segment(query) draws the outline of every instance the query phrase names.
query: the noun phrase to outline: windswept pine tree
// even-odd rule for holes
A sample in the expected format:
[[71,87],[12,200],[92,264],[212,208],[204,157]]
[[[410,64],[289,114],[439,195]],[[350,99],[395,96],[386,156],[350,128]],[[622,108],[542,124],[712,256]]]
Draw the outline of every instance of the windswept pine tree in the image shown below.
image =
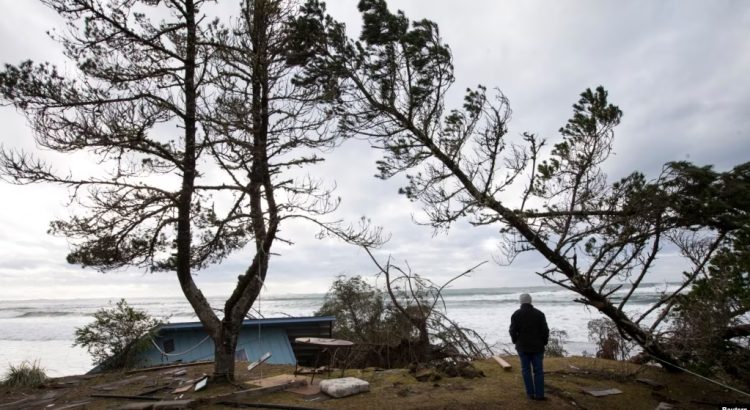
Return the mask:
[[[50,63],[23,62],[0,71],[0,94],[3,104],[11,104],[27,116],[38,146],[62,153],[86,153],[97,161],[95,173],[82,176],[58,170],[32,154],[4,147],[0,155],[0,173],[5,180],[18,184],[49,183],[70,187],[71,202],[79,204],[70,218],[51,222],[51,232],[71,239],[70,263],[107,271],[136,266],[149,271],[175,271],[182,290],[215,345],[215,377],[231,379],[234,373],[234,353],[241,324],[260,292],[269,269],[273,244],[279,240],[280,225],[287,219],[302,218],[371,244],[378,236],[364,236],[318,219],[337,207],[338,201],[321,182],[313,178],[295,178],[288,170],[309,166],[322,160],[315,152],[335,146],[338,136],[327,133],[326,126],[330,110],[326,88],[300,87],[291,81],[298,68],[287,64],[293,3],[279,0],[243,0],[239,16],[227,23],[208,19],[209,2],[201,0],[138,1],[126,0],[42,0],[67,21],[64,33],[57,37],[74,69],[64,73]],[[241,251],[247,266],[237,273],[237,284],[222,309],[213,309],[193,279],[195,272]]]
[[[462,218],[474,225],[496,226],[509,262],[520,252],[536,252],[545,258],[548,266],[536,273],[545,280],[577,293],[579,302],[598,310],[614,322],[621,333],[670,370],[681,361],[667,348],[663,322],[677,302],[677,296],[703,275],[709,275],[707,264],[734,231],[748,226],[749,202],[737,189],[747,189],[749,173],[747,163],[723,174],[687,163],[667,163],[661,175],[651,181],[637,171],[617,182],[609,183],[601,167],[611,155],[615,128],[621,121],[622,111],[610,102],[605,88],[586,89],[573,106],[573,116],[560,130],[560,141],[546,151],[547,142],[533,133],[524,133],[521,142],[507,136],[511,113],[508,100],[499,90],[489,91],[484,85],[466,91],[463,107],[451,109],[446,106],[446,94],[455,80],[451,50],[441,38],[437,24],[428,20],[411,21],[401,12],[391,12],[384,0],[360,0],[359,7],[363,22],[359,41],[348,38],[344,25],[326,14],[324,3],[309,0],[296,22],[294,62],[305,68],[296,81],[305,85],[335,84],[339,102],[336,108],[340,134],[366,136],[384,155],[377,165],[380,179],[405,174],[408,183],[399,192],[423,204],[430,225],[441,231]],[[666,247],[679,248],[689,269],[683,273],[682,284],[639,315],[626,309],[636,289],[649,278],[659,254]]]

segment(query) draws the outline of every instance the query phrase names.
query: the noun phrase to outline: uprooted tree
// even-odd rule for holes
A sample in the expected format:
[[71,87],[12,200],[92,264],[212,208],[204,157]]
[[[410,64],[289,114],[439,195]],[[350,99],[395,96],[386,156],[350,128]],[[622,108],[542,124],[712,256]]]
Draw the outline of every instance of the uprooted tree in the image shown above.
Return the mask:
[[[215,345],[215,377],[232,379],[234,372],[234,353],[241,324],[261,289],[269,267],[272,246],[278,239],[279,228],[283,220],[297,217],[314,220],[335,208],[338,200],[317,180],[288,174],[289,170],[320,162],[315,150],[334,146],[337,137],[326,132],[328,90],[322,87],[300,87],[290,80],[299,69],[286,63],[293,4],[275,0],[249,0],[242,2],[240,16],[226,24],[208,19],[204,0],[137,1],[125,0],[42,0],[67,21],[65,32],[55,36],[74,67],[64,74],[50,64],[27,61],[16,66],[6,65],[0,76],[1,103],[12,105],[26,115],[38,146],[62,153],[85,153],[96,160],[95,171],[61,172],[36,156],[6,147],[0,153],[0,176],[16,184],[53,183],[70,188],[71,202],[78,205],[69,219],[51,222],[51,232],[72,239],[68,262],[107,271],[133,266],[152,271],[175,271],[182,290]],[[248,250],[246,270],[239,273],[235,288],[223,307],[223,317],[218,317],[193,279],[194,272],[241,250]],[[150,16],[165,16],[156,22]]]
[[335,315],[334,335],[357,343],[358,349],[356,358],[362,366],[402,367],[414,363],[427,363],[437,359],[449,358],[460,361],[484,357],[491,353],[490,348],[476,332],[461,326],[447,317],[443,291],[449,284],[473,271],[484,262],[465,271],[439,286],[428,279],[413,272],[407,263],[405,268],[393,263],[390,258],[384,263],[377,260],[368,248],[364,247],[378,270],[378,277],[384,279],[385,289],[370,285],[358,276],[347,278],[339,277],[332,285],[317,315]]
[[[685,163],[668,163],[656,180],[649,181],[638,171],[615,183],[608,183],[601,167],[611,153],[614,130],[623,115],[618,107],[609,103],[605,89],[585,90],[573,108],[573,117],[560,130],[562,139],[547,155],[544,140],[525,132],[521,142],[506,139],[511,112],[506,97],[498,91],[490,94],[484,86],[466,92],[462,109],[446,109],[445,96],[454,81],[451,51],[440,37],[437,25],[429,20],[410,21],[402,12],[392,13],[383,0],[361,0],[358,5],[364,21],[359,41],[348,39],[344,25],[326,14],[323,3],[309,0],[296,21],[294,61],[305,68],[295,81],[304,85],[333,84],[339,103],[336,107],[340,134],[365,136],[385,154],[377,164],[381,179],[405,173],[408,183],[400,192],[412,200],[421,201],[431,226],[445,230],[456,220],[466,217],[474,225],[498,225],[509,261],[521,252],[536,251],[549,262],[546,269],[536,274],[581,296],[576,301],[595,308],[615,323],[621,333],[669,368],[679,360],[667,347],[661,329],[678,296],[706,271],[707,262],[726,241],[730,233],[748,224],[748,195],[733,195],[747,187],[750,170],[746,164],[724,174]],[[645,312],[631,312],[626,305],[640,284],[648,277],[662,248],[678,246],[689,266],[678,289],[664,295]],[[520,188],[521,195],[509,196],[509,188]]]

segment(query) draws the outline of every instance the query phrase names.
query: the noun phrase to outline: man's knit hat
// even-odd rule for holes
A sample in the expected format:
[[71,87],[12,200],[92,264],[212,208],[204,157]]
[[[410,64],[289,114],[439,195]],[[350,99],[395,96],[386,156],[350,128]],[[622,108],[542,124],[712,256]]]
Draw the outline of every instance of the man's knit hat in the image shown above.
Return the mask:
[[530,304],[532,303],[532,299],[530,295],[526,293],[524,293],[520,295],[519,300],[521,304]]

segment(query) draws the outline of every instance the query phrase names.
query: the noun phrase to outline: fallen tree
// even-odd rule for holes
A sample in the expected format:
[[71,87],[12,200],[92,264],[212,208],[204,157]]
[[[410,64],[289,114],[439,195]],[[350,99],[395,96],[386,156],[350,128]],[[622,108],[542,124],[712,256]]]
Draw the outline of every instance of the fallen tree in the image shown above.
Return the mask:
[[378,275],[385,281],[385,289],[380,289],[370,285],[358,276],[349,278],[339,277],[332,285],[316,315],[332,315],[337,318],[333,335],[357,343],[355,365],[384,367],[389,368],[404,367],[412,363],[426,363],[445,358],[462,361],[486,357],[492,352],[480,335],[470,329],[465,328],[448,318],[442,292],[453,281],[472,272],[484,262],[463,272],[440,286],[417,274],[406,268],[393,264],[390,258],[384,263],[379,262],[366,246],[365,249],[378,269]]
[[[412,200],[422,202],[428,221],[435,229],[446,229],[459,218],[468,218],[473,225],[496,225],[509,262],[520,252],[534,251],[549,263],[537,275],[579,295],[577,302],[593,307],[615,323],[619,331],[670,370],[680,361],[667,347],[659,331],[680,294],[705,272],[707,263],[727,239],[727,235],[747,223],[748,200],[733,195],[738,186],[747,186],[748,166],[721,173],[683,162],[666,164],[661,175],[649,182],[639,171],[611,184],[600,167],[611,155],[615,127],[620,123],[622,111],[610,102],[603,87],[585,90],[573,107],[573,117],[560,129],[561,139],[546,155],[546,141],[526,132],[520,142],[509,141],[506,135],[511,113],[508,100],[500,91],[489,93],[483,85],[467,91],[462,108],[447,110],[444,98],[454,80],[451,50],[441,39],[437,25],[429,20],[410,21],[403,12],[391,13],[384,0],[361,0],[358,6],[364,20],[359,42],[348,38],[344,25],[327,15],[321,2],[310,0],[296,20],[298,37],[294,39],[293,61],[305,69],[295,80],[300,84],[328,84],[338,96],[339,133],[367,137],[384,155],[377,164],[380,179],[406,173],[407,183],[400,192]],[[679,248],[688,267],[678,288],[665,294],[642,315],[627,311],[628,301],[649,275],[660,252],[667,246]],[[521,194],[508,195],[510,188]]]

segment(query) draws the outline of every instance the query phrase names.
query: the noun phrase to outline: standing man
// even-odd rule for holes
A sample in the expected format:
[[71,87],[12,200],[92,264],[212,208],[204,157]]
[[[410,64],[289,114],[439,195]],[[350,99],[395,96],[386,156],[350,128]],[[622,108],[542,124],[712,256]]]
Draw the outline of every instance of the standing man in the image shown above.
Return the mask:
[[[544,313],[532,306],[532,297],[525,293],[520,295],[521,307],[513,313],[509,330],[512,341],[515,345],[520,359],[523,378],[527,395],[530,399],[539,400],[545,400],[544,391],[543,359],[545,347],[548,343],[549,331]],[[533,379],[532,376],[532,366],[533,368]]]

